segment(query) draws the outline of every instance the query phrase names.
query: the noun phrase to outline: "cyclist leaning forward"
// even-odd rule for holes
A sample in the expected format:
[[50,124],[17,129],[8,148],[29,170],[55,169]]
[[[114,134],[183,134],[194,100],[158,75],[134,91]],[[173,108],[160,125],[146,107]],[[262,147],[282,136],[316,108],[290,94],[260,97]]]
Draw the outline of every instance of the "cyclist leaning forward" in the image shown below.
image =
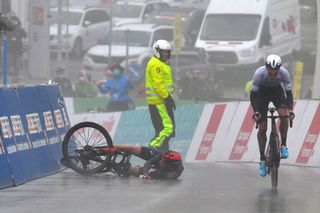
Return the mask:
[[[259,122],[259,129],[257,135],[259,145],[260,157],[259,172],[260,176],[265,177],[267,173],[266,168],[266,161],[265,150],[267,138],[266,131],[267,133],[267,120],[268,106],[271,101],[276,108],[280,116],[286,116],[290,115],[290,119],[293,119],[294,115],[292,111],[293,105],[293,98],[289,71],[282,66],[281,58],[276,55],[270,55],[266,58],[265,65],[258,68],[253,75],[253,81],[250,93],[250,99],[251,105],[254,111],[254,115],[253,118]],[[281,151],[281,158],[286,159],[289,155],[286,143],[288,127],[288,118],[280,118]]]

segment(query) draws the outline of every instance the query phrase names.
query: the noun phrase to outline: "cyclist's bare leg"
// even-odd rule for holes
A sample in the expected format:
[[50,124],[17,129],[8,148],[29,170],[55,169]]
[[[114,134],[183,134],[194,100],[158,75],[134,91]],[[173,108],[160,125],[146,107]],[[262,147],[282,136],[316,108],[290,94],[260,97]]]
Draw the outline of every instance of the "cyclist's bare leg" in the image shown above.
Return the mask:
[[128,152],[126,153],[132,154],[136,156],[140,156],[141,152],[141,146],[135,146],[123,144],[118,144],[113,146],[121,151]]
[[257,136],[258,142],[259,144],[260,158],[261,161],[265,161],[266,160],[265,151],[266,144],[267,138],[266,131],[267,133],[267,121],[261,121],[259,124],[259,128]]
[[140,167],[138,166],[131,166],[128,172],[128,175],[130,175],[138,177],[140,174]]
[[[281,145],[287,146],[286,145],[287,134],[288,128],[288,118],[280,118],[280,128],[281,142],[282,140]],[[279,115],[282,116],[288,116],[289,112],[288,114],[288,109],[286,108],[279,108],[278,111]]]

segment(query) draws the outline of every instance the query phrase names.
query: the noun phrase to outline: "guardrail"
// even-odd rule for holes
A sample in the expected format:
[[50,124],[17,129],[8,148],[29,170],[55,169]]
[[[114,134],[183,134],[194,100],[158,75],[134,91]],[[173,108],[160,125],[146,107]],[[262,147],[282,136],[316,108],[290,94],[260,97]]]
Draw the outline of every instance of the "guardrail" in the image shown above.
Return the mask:
[[[249,101],[234,101],[232,102],[224,102],[209,104],[195,104],[179,105],[175,111],[176,123],[176,136],[170,140],[170,148],[178,151],[182,153],[186,161],[191,162],[218,161],[247,162],[259,162],[259,155],[257,137],[257,129],[254,128],[254,123],[251,118],[253,113]],[[297,100],[294,105],[294,109],[296,116],[293,127],[288,129],[287,143],[290,155],[288,159],[281,161],[284,164],[312,166],[320,167],[320,101],[310,100]],[[147,145],[154,135],[154,132],[147,107],[131,111],[101,114],[97,113],[71,114],[70,119],[75,123],[86,120],[97,122],[103,125],[111,134],[115,143],[119,143]]]
[[[64,102],[56,85],[39,85],[41,86],[14,88],[0,88],[0,94],[2,106],[0,110],[0,126],[1,130],[0,153],[0,188],[18,185],[32,179],[40,177],[58,171],[63,167],[59,162],[61,155],[61,142],[66,132],[70,126],[82,121],[91,121],[99,123],[108,130],[115,143],[147,145],[154,136],[154,132],[147,107],[125,112],[103,113],[84,113],[78,114],[74,113],[72,99],[68,99]],[[193,104],[179,105],[175,111],[176,125],[176,136],[170,140],[170,148],[181,152],[187,162],[221,161],[244,162],[259,162],[258,144],[256,136],[257,131],[251,118],[253,112],[248,101],[235,101],[226,103],[225,102],[210,104]],[[290,154],[288,159],[282,160],[282,164],[300,165],[320,167],[320,101],[308,100],[297,100],[294,105],[296,115],[293,128],[289,129],[287,143]],[[70,113],[68,116],[66,107]]]
[[58,85],[38,85],[36,86],[29,86],[7,87],[0,88],[1,105],[0,110],[0,188],[2,188],[19,185],[29,180],[41,177],[57,171],[64,167],[59,163],[62,156],[61,151],[61,142],[66,132],[70,128],[70,124],[63,98],[60,93]]

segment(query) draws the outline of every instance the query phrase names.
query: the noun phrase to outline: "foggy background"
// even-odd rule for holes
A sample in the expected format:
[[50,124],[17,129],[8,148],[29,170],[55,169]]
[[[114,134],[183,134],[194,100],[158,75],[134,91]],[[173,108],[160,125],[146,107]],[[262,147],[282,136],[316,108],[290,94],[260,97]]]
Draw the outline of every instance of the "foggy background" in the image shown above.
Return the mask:
[[[39,84],[53,79],[58,75],[57,70],[60,66],[64,71],[63,75],[71,80],[73,91],[80,76],[81,69],[92,78],[92,85],[105,78],[104,67],[97,72],[83,62],[89,49],[94,46],[112,29],[122,24],[118,17],[111,16],[117,14],[117,4],[121,1],[111,0],[29,0],[1,0],[1,9],[2,13],[12,17],[16,17],[20,19],[22,29],[26,32],[26,36],[21,38],[22,46],[20,47],[8,37],[7,72],[8,84]],[[195,48],[195,40],[198,35],[204,13],[210,1],[206,0],[164,0],[159,2],[167,4],[167,6],[158,6],[151,9],[141,20],[142,22],[169,25],[174,28],[172,38],[175,41],[179,40],[179,44],[173,43],[173,52],[171,61],[176,87],[176,98],[196,101],[202,101],[239,100],[247,99],[244,89],[245,85],[252,77],[254,70],[258,67],[247,67],[247,72],[232,74],[228,72],[217,72],[214,61],[210,61],[208,54]],[[310,89],[313,82],[317,41],[317,25],[316,0],[299,0],[301,47],[300,51],[294,53],[293,61],[303,61],[303,70],[301,94],[298,98],[310,98]],[[89,33],[89,27],[84,27],[82,34],[91,36],[88,41],[82,40],[81,51],[75,51],[75,42],[71,23],[67,23],[69,20],[65,14],[71,13],[75,9],[85,12],[89,7],[94,8],[104,8],[111,18],[105,24]],[[145,63],[141,63],[141,72],[139,78],[135,80],[136,88],[131,93],[133,98],[139,100],[144,98],[141,92],[143,87]],[[130,65],[130,57],[128,54],[121,58],[111,57],[103,57],[104,63],[121,63],[127,69]],[[181,14],[179,29],[180,33],[178,38],[175,24],[177,13]],[[293,78],[294,63],[285,63]],[[81,13],[70,21],[80,21]],[[127,4],[144,2],[140,1],[128,0]],[[134,48],[127,43],[127,52]],[[104,96],[96,92],[95,97]],[[75,96],[75,94],[63,94],[67,96]],[[106,55],[109,50],[105,49]]]

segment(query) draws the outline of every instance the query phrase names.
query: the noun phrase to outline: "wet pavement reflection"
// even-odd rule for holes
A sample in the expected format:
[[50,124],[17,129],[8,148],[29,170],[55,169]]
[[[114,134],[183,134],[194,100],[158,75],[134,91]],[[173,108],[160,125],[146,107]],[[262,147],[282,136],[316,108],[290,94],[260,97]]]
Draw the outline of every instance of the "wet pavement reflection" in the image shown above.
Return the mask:
[[255,213],[266,212],[278,213],[291,212],[299,212],[318,213],[320,208],[320,168],[314,168],[287,166],[282,165],[279,172],[279,185],[277,190],[272,190],[270,177],[262,178],[258,176],[258,165],[250,163],[200,163],[194,164],[188,163],[181,179],[177,181],[153,180],[141,180],[134,177],[126,178],[118,177],[112,174],[103,174],[88,176],[80,175],[68,169],[56,174],[28,182],[17,187],[0,190],[0,212],[11,213],[44,212],[48,213],[59,212],[75,212],[79,213],[92,212],[193,212],[215,212],[228,213],[236,212],[240,213],[249,212]]

